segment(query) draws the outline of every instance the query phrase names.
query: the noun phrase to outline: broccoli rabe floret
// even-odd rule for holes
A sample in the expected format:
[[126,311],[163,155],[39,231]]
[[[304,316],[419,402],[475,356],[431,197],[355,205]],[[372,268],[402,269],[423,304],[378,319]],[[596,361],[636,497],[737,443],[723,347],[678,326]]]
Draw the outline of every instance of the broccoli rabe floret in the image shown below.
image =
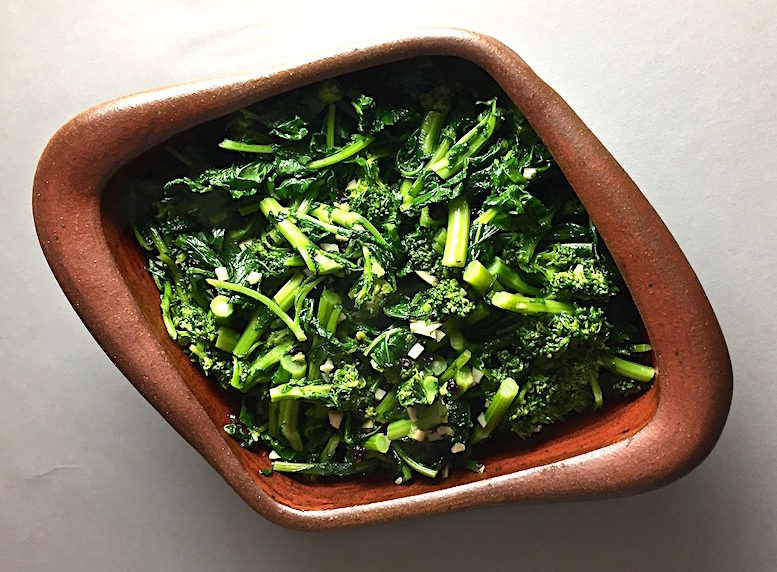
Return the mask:
[[547,296],[589,298],[604,298],[614,295],[618,290],[611,280],[610,274],[603,264],[593,255],[592,244],[555,244],[551,250],[540,253],[535,257],[535,267],[544,277],[546,283],[544,291]]
[[418,369],[413,368],[403,372],[402,381],[397,390],[397,397],[401,405],[405,407],[419,405],[427,405],[433,403],[438,393],[439,387],[438,379],[434,376]]
[[389,281],[385,270],[365,246],[363,248],[364,266],[363,273],[347,294],[353,301],[355,308],[374,316],[379,313],[384,306],[387,297],[396,290],[394,283]]
[[396,216],[398,205],[396,198],[379,180],[363,177],[348,187],[348,193],[347,202],[351,210],[362,215],[374,224],[378,224],[391,220]]
[[611,327],[607,321],[603,309],[595,306],[588,307],[575,307],[574,311],[570,313],[566,312],[554,315],[548,323],[545,335],[541,342],[542,345],[536,348],[538,357],[553,358],[566,350],[571,346],[585,346],[591,350],[598,350],[603,348]]
[[536,372],[530,375],[521,388],[509,417],[513,431],[525,439],[540,430],[543,425],[551,424],[561,420],[571,413],[584,411],[593,405],[593,395],[591,387],[592,376],[596,380],[598,368],[595,361],[587,359],[584,354],[565,361],[561,367],[547,372]]
[[301,261],[297,253],[288,249],[274,247],[268,244],[266,237],[261,239],[251,241],[246,244],[246,250],[252,254],[255,262],[267,275],[274,276],[287,271],[293,266],[300,265],[296,263]]
[[336,408],[345,411],[358,411],[374,400],[374,395],[368,391],[367,382],[359,373],[355,365],[351,364],[345,364],[338,369],[331,378],[332,391],[331,396],[332,401]]
[[179,301],[179,303],[172,307],[172,318],[173,324],[179,335],[183,334],[191,340],[198,340],[210,342],[215,341],[218,327],[212,314],[195,304]]
[[331,377],[329,382],[316,381],[312,383],[304,379],[296,380],[271,388],[270,395],[272,401],[278,401],[286,399],[302,399],[317,402],[344,411],[362,412],[375,400],[373,384],[369,383],[359,372],[356,366],[352,364],[344,364]]
[[544,272],[546,280],[545,293],[549,295],[568,296],[576,296],[582,298],[588,298],[607,297],[615,294],[617,289],[610,280],[605,270],[597,265],[592,259],[577,264],[571,269],[562,271],[548,270]]
[[420,315],[426,314],[435,319],[442,319],[448,317],[466,318],[475,308],[474,302],[467,297],[467,292],[455,278],[443,279],[436,285],[424,291],[417,293],[413,300],[413,304],[418,306]]
[[435,249],[434,244],[434,240],[436,231],[433,229],[420,226],[402,237],[402,247],[407,256],[407,261],[404,268],[401,271],[401,275],[406,275],[413,271],[421,271],[428,272],[434,275],[440,275],[441,267],[442,254]]

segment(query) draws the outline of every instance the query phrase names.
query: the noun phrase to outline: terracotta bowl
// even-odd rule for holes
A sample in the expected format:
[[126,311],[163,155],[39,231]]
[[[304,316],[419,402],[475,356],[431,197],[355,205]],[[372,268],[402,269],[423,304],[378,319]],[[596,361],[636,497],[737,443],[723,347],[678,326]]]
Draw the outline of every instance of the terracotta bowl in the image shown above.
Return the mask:
[[[627,174],[562,99],[511,50],[493,39],[464,31],[438,31],[366,45],[291,68],[150,91],[101,104],[74,117],[53,136],[39,161],[33,191],[34,218],[41,246],[57,280],[87,328],[132,384],[256,511],[280,525],[306,529],[340,527],[511,501],[549,501],[630,494],[660,486],[684,475],[704,459],[720,435],[731,401],[732,371],[723,335],[701,285],[669,231]],[[382,478],[306,481],[279,474],[264,478],[259,471],[271,465],[266,453],[246,451],[223,432],[223,425],[236,406],[231,396],[203,377],[166,333],[160,317],[158,292],[144,269],[144,260],[126,225],[127,195],[115,181],[117,172],[143,161],[150,149],[178,133],[262,99],[332,76],[422,55],[455,57],[474,63],[491,75],[526,116],[549,149],[601,232],[633,296],[654,349],[653,358],[658,374],[652,389],[637,400],[573,420],[533,441],[494,444],[480,456],[488,468],[482,475],[459,470],[440,483],[420,479],[405,487]]]

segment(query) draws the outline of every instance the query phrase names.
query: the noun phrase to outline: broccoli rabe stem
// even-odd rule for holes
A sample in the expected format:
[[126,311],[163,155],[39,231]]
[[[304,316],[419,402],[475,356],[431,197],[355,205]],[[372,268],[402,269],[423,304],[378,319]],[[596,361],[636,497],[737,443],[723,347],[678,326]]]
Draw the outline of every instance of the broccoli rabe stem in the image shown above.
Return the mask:
[[375,408],[376,418],[381,422],[387,422],[401,407],[397,395],[397,391],[395,387],[388,393],[385,396]]
[[362,446],[367,450],[374,451],[384,454],[388,452],[390,445],[390,440],[385,433],[376,433],[362,442]]
[[281,320],[291,331],[299,341],[305,341],[307,337],[300,325],[295,323],[293,319],[273,300],[254,290],[234,283],[211,279],[207,279],[208,284],[216,288],[233,291],[251,298],[264,305]]
[[335,141],[335,129],[336,107],[334,103],[329,103],[328,108],[326,130],[326,145],[328,149],[334,147]]
[[392,443],[392,447],[403,461],[412,469],[420,474],[429,478],[435,478],[440,470],[434,467],[429,467],[417,461],[405,453],[403,449],[397,443]]
[[331,394],[332,388],[332,384],[314,384],[302,386],[298,386],[289,384],[283,384],[270,388],[270,395],[271,401],[294,400],[303,399],[313,401],[326,399]]
[[498,257],[496,257],[488,270],[499,282],[503,286],[508,289],[513,290],[521,294],[536,296],[541,290],[525,282],[518,273],[511,269]]
[[304,377],[307,370],[307,364],[304,358],[304,355],[300,354],[298,355],[303,359],[296,359],[297,356],[291,356],[287,354],[282,356],[280,360],[280,367],[289,374],[292,379],[300,379]]
[[210,308],[216,318],[227,318],[231,316],[233,312],[233,306],[227,297],[222,295],[218,295],[212,299],[210,303]]
[[239,333],[229,328],[223,326],[219,328],[215,345],[220,350],[231,353],[233,350],[236,343],[239,338]]
[[412,428],[412,422],[408,418],[394,421],[387,425],[387,435],[389,440],[394,441],[407,437]]
[[268,433],[272,436],[276,438],[279,436],[280,432],[279,421],[280,423],[280,403],[276,402],[270,402],[268,408]]
[[426,114],[422,122],[420,130],[421,151],[426,156],[431,155],[435,150],[446,114],[440,111],[434,110],[430,110]]
[[627,378],[644,383],[650,382],[656,373],[654,368],[633,362],[611,355],[604,355],[599,358],[598,363],[607,370]]
[[329,460],[333,457],[340,442],[341,438],[339,434],[333,434],[328,440],[326,444],[322,450],[319,456],[319,460],[322,462]]
[[164,324],[169,336],[172,340],[176,340],[178,336],[177,332],[174,326],[170,312],[170,305],[172,297],[172,288],[169,282],[165,281],[164,283],[163,292],[161,296],[161,310]]
[[233,356],[233,372],[230,381],[230,385],[236,388],[241,389],[242,384],[241,379],[242,367],[241,363],[237,358]]
[[353,141],[334,154],[309,163],[305,166],[311,170],[315,170],[327,167],[341,162],[358,153],[372,143],[375,138],[370,135],[357,135],[353,137]]
[[242,389],[246,391],[254,386],[258,381],[260,373],[269,369],[280,362],[281,358],[289,352],[293,347],[295,343],[291,340],[287,340],[272,348],[264,354],[256,358],[249,367],[246,384]]
[[472,387],[474,380],[471,368],[464,366],[456,372],[455,380],[458,390],[455,397],[459,397]]
[[410,193],[414,183],[411,179],[403,179],[400,185],[399,192],[402,199],[402,203],[401,208],[404,210],[408,209],[411,205],[413,197]]
[[470,284],[475,290],[481,294],[484,294],[488,292],[493,284],[494,278],[490,272],[477,260],[472,260],[466,267],[463,273],[463,277],[464,281]]
[[[261,307],[254,312],[236,345],[233,351],[234,355],[241,357],[248,354],[262,335],[272,319],[272,313],[264,307]],[[285,313],[293,306],[297,291],[304,279],[304,275],[300,272],[296,272],[276,293],[273,299]]]
[[401,210],[406,211],[412,206],[413,201],[419,194],[424,186],[425,174],[430,172],[431,167],[439,161],[443,159],[454,143],[455,133],[452,127],[448,126],[441,131],[439,138],[439,142],[432,156],[417,178],[412,181],[407,181],[407,187],[403,181],[400,191],[403,198]]
[[491,137],[495,131],[499,118],[496,107],[496,99],[494,99],[491,109],[481,114],[479,122],[456,142],[445,156],[432,164],[429,168],[444,179],[448,179],[461,170],[466,159],[479,152]]
[[295,451],[303,451],[303,445],[300,434],[298,430],[298,424],[300,405],[299,401],[288,400],[280,402],[279,409],[279,427],[282,434]]
[[[342,297],[337,293],[327,288],[324,288],[319,299],[319,303],[318,307],[317,316],[318,321],[326,328],[332,314],[332,313],[336,308],[340,310],[342,306]],[[330,333],[334,333],[334,331],[329,329]]]
[[592,372],[590,378],[590,384],[591,388],[594,398],[594,409],[597,410],[602,407],[603,403],[603,397],[601,387],[598,380],[597,373]]
[[260,208],[265,216],[271,220],[284,237],[300,254],[309,270],[315,273],[330,273],[341,269],[343,265],[328,256],[315,245],[296,225],[288,216],[288,209],[281,206],[273,197],[267,197],[260,202]]
[[284,461],[275,461],[272,466],[273,470],[279,472],[298,473],[303,474],[325,476],[342,476],[367,473],[374,469],[379,464],[376,459],[368,459],[359,463],[345,462],[334,462],[308,463]]
[[189,302],[189,296],[182,276],[174,260],[166,253],[159,253],[159,259],[166,264],[173,280],[177,296],[185,302]]
[[452,349],[458,352],[463,352],[468,344],[468,343],[461,331],[454,326],[454,322],[450,321],[443,326],[444,331],[446,331],[448,342]]
[[[387,247],[388,243],[377,228],[367,219],[358,213],[340,208],[323,205],[318,205],[309,212],[314,217],[326,224],[334,223],[343,227],[350,229],[361,227],[373,235],[380,244]],[[331,230],[336,235],[339,229],[335,227],[331,227],[327,230]]]
[[153,225],[149,225],[148,230],[153,244],[157,249],[160,254],[167,254],[170,250],[161,235],[159,231]]
[[448,267],[464,267],[466,263],[469,237],[470,219],[470,210],[469,205],[464,197],[458,197],[449,203],[449,211],[445,248],[443,253],[442,264]]
[[147,251],[153,251],[154,246],[147,241],[143,235],[141,231],[137,226],[138,225],[133,225],[132,227],[134,235],[136,239],[142,248]]
[[[340,317],[342,313],[342,297],[335,292],[325,287],[319,299],[317,314],[317,318],[319,322],[330,334],[335,334],[340,321]],[[320,368],[324,361],[325,357],[315,350],[320,346],[318,335],[313,341],[310,355],[311,357],[308,368],[308,378],[312,380],[320,378]]]
[[466,365],[472,356],[471,350],[464,350],[450,365],[443,373],[438,380],[442,383],[454,378],[458,370]]
[[219,145],[222,149],[247,153],[265,154],[272,153],[276,150],[272,144],[251,144],[229,139],[224,139]]
[[518,393],[518,386],[512,378],[508,377],[502,381],[498,390],[484,414],[486,422],[486,426],[477,426],[473,432],[471,440],[473,444],[477,443],[490,436],[493,431],[502,419],[517,395]]
[[401,473],[399,477],[400,480],[399,483],[400,484],[410,481],[412,479],[412,475],[410,467],[405,463],[400,461],[401,465],[400,471]]
[[517,313],[528,314],[557,314],[565,312],[574,312],[574,306],[569,303],[539,298],[533,298],[501,291],[503,292],[496,292],[491,299],[491,303],[498,308]]

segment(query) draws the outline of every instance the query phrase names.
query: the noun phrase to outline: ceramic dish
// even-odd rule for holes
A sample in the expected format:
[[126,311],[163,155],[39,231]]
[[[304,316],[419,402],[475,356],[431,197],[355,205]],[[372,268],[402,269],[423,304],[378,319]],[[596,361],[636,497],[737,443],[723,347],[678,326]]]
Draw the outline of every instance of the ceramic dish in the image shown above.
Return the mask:
[[[432,31],[366,45],[295,67],[151,91],[104,103],[73,118],[54,135],[40,159],[34,183],[33,202],[35,223],[43,251],[64,292],[96,340],[136,388],[256,511],[281,525],[307,529],[340,527],[511,501],[549,501],[630,494],[661,486],[685,474],[703,460],[717,441],[729,409],[732,387],[731,365],[722,333],[702,287],[669,231],[630,178],[566,103],[511,50],[491,38],[463,31]],[[404,487],[382,478],[307,481],[282,474],[265,477],[259,471],[270,466],[266,452],[245,451],[222,430],[227,417],[238,406],[227,393],[205,378],[167,335],[160,316],[158,292],[144,268],[144,259],[126,223],[131,204],[116,178],[153,154],[152,148],[177,133],[260,100],[320,80],[356,70],[423,55],[454,57],[476,63],[492,76],[525,115],[546,144],[602,234],[634,298],[652,347],[657,376],[652,389],[634,401],[607,407],[603,413],[576,418],[538,438],[501,444],[484,451],[485,474],[457,472],[442,482],[420,480]]]

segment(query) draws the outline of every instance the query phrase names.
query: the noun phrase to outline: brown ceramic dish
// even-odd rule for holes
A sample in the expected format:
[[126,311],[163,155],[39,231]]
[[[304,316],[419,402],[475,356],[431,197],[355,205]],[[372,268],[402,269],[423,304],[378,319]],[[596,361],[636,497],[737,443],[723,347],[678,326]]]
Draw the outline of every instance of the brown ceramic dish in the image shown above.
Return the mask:
[[[732,372],[725,342],[712,309],[694,273],[667,228],[625,172],[564,101],[511,50],[490,38],[458,30],[427,33],[364,46],[292,68],[151,91],[102,104],[73,118],[55,134],[42,155],[35,178],[33,200],[35,223],[44,254],[70,302],[101,346],[143,396],[193,445],[244,499],[261,514],[282,525],[307,529],[339,527],[510,501],[545,501],[630,494],[656,487],[677,479],[702,461],[714,445],[726,420],[732,392]],[[603,413],[576,419],[536,441],[496,448],[482,457],[488,468],[482,476],[459,471],[440,484],[422,480],[404,487],[378,479],[305,482],[285,475],[261,476],[259,470],[270,465],[265,452],[246,452],[221,429],[235,405],[216,385],[205,379],[167,335],[160,319],[158,293],[145,271],[139,250],[123,222],[121,189],[111,181],[117,171],[172,135],[262,99],[335,75],[421,55],[449,56],[467,60],[484,68],[516,103],[544,141],[595,222],[630,289],[654,349],[657,380],[651,390],[635,401],[611,407]]]

